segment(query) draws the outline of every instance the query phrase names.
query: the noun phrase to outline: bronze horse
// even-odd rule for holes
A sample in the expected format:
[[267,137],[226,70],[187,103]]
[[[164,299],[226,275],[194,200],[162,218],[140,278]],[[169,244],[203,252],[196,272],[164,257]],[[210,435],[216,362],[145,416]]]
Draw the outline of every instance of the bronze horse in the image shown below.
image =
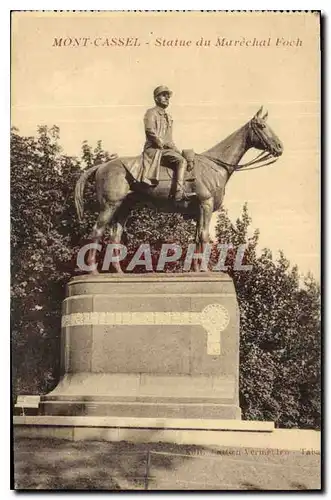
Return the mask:
[[[267,113],[262,116],[262,107],[250,121],[212,148],[195,156],[194,182],[186,182],[186,191],[196,191],[196,195],[184,202],[176,202],[171,198],[172,186],[172,171],[162,166],[160,180],[157,186],[148,186],[138,182],[130,166],[139,164],[139,157],[132,158],[116,157],[103,164],[96,165],[83,172],[76,184],[75,193],[75,201],[78,218],[81,222],[83,214],[83,193],[86,179],[96,171],[96,191],[101,210],[91,235],[92,243],[98,243],[104,232],[107,224],[110,224],[112,239],[114,243],[120,243],[126,220],[132,207],[140,200],[148,200],[162,211],[182,213],[196,219],[196,243],[198,251],[202,250],[205,244],[209,242],[209,229],[212,213],[220,208],[223,200],[226,184],[234,171],[256,168],[273,162],[283,153],[283,145],[266,121]],[[257,158],[245,164],[239,164],[242,157],[251,147],[263,151]],[[96,248],[89,251],[88,264],[96,269]],[[114,272],[123,272],[119,263],[113,263]],[[194,271],[201,270],[195,260]]]

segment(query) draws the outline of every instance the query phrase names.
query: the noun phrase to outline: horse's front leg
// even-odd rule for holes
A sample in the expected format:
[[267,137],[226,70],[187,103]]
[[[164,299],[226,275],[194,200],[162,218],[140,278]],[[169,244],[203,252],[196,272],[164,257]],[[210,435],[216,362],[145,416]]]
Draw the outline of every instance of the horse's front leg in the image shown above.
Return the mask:
[[196,236],[195,240],[196,246],[196,251],[202,257],[199,259],[194,259],[193,268],[195,272],[204,271],[208,271],[209,251],[207,247],[210,240],[210,233],[209,228],[213,211],[214,203],[213,198],[209,198],[201,202],[200,206],[199,217],[197,223]]
[[[197,220],[195,236],[195,253],[201,254],[201,248],[199,235],[201,231],[200,230],[200,215],[198,220]],[[193,263],[193,270],[194,272],[198,272],[200,271],[200,267],[199,260],[198,258],[194,258]]]

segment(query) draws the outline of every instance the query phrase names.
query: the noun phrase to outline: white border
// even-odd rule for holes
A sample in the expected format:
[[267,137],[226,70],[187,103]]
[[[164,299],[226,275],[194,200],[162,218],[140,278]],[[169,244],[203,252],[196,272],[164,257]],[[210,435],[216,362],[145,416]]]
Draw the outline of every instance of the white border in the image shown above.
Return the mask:
[[[10,36],[9,10],[164,10],[312,10],[321,10],[326,17],[331,11],[330,2],[325,0],[321,1],[300,1],[280,0],[276,2],[235,0],[224,2],[203,0],[203,2],[178,0],[156,1],[143,1],[123,0],[116,2],[112,2],[104,0],[84,1],[62,0],[47,2],[43,0],[15,1],[11,2],[3,0],[0,7],[1,67],[0,91],[1,107],[1,132],[0,136],[2,157],[1,166],[0,198],[1,208],[1,257],[2,269],[0,282],[1,286],[1,300],[2,334],[0,346],[1,357],[0,362],[1,399],[2,403],[0,415],[1,419],[1,466],[2,478],[0,489],[1,499],[11,497],[15,492],[9,492],[9,478],[10,472],[9,451],[10,447],[9,430],[10,422],[8,405],[3,403],[10,401],[9,394],[9,383],[10,363],[9,352],[10,348],[9,339],[9,286],[10,282],[9,271],[9,135],[10,98],[9,94],[10,76],[9,44]],[[328,201],[329,185],[329,177],[326,173],[329,166],[327,160],[327,146],[330,141],[330,131],[324,137],[326,154],[324,170],[325,194],[326,202],[324,218],[328,220],[326,229],[329,229],[330,211],[330,205]],[[330,55],[329,37],[325,36],[324,48],[326,55]],[[328,387],[330,369],[326,370],[330,363],[325,363],[325,386]],[[329,102],[324,102],[325,122],[329,114],[330,108]],[[324,68],[325,72],[323,77],[329,82],[329,68]],[[325,313],[331,299],[329,295],[325,301]],[[330,230],[324,242],[329,246]],[[328,276],[327,266],[324,273],[326,281]],[[325,326],[325,349],[327,330]],[[324,470],[327,478],[329,470]],[[327,94],[329,85],[324,90]],[[325,407],[325,417],[328,412]],[[326,360],[328,354],[325,350]]]
[[145,1],[129,0],[123,0],[116,2],[112,2],[105,0],[94,0],[93,2],[84,0],[60,0],[48,2],[41,0],[16,0],[12,2],[3,2],[2,10],[4,6],[13,10],[109,10],[194,10],[277,10],[327,10],[328,3],[324,0],[317,2],[305,0],[290,1],[280,0],[277,2],[268,2],[259,0],[248,2],[244,0],[234,0],[221,3],[215,0],[205,0],[202,2],[197,1],[173,0],[164,1],[156,0]]

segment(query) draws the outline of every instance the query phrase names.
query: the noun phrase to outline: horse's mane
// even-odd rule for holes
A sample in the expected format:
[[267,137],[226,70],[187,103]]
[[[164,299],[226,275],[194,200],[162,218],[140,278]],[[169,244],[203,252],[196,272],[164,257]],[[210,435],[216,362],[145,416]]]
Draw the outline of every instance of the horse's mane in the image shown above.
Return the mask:
[[217,160],[227,156],[228,150],[233,148],[233,143],[237,138],[238,134],[246,132],[246,128],[248,124],[244,125],[232,133],[224,139],[211,148],[199,154],[208,158]]

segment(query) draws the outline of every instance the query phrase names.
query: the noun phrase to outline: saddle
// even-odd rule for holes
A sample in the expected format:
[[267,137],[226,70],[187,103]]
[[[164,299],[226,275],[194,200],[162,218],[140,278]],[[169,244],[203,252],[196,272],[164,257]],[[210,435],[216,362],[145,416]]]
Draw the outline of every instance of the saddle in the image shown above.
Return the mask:
[[[129,172],[135,180],[140,178],[142,166],[141,155],[136,157],[125,157],[119,158],[124,166]],[[196,179],[193,173],[195,160],[196,155],[193,149],[183,149],[182,152],[182,156],[186,159],[188,167],[185,172],[185,181],[192,181]],[[169,177],[167,173],[168,169],[163,165],[161,163],[160,174],[160,180],[167,180]],[[112,155],[111,160],[116,159],[117,155]]]
[[[184,173],[184,177],[182,180],[183,185],[182,186],[186,197],[191,197],[196,195],[195,190],[195,182],[194,167],[195,153],[191,148],[190,150],[182,150],[182,156],[187,160],[187,167]],[[159,169],[157,182],[154,185],[161,184],[166,185],[170,183],[170,187],[169,196],[173,198],[176,187],[174,181],[174,177],[172,169],[162,164],[162,160]],[[141,155],[140,157],[128,158],[120,158],[123,165],[131,175],[135,182],[140,182],[142,167]],[[153,187],[153,180],[151,179],[145,179],[144,182],[145,185]],[[187,199],[179,201],[181,202],[187,203]]]

